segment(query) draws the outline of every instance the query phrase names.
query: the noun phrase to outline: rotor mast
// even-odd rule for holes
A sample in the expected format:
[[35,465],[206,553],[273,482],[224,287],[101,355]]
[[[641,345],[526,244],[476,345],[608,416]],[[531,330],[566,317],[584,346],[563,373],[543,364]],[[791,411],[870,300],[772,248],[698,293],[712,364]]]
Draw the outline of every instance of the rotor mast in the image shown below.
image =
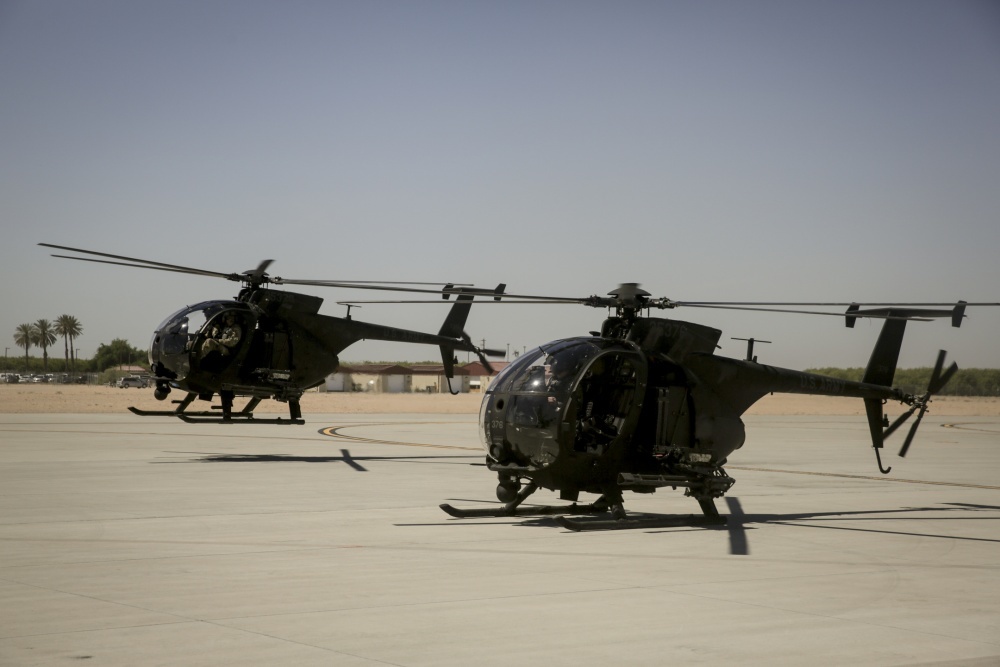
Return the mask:
[[622,283],[615,289],[609,292],[607,298],[594,295],[583,301],[587,306],[615,308],[615,317],[609,317],[602,336],[625,339],[643,311],[652,308],[673,308],[675,304],[666,298],[652,299],[650,293],[640,288],[638,283]]

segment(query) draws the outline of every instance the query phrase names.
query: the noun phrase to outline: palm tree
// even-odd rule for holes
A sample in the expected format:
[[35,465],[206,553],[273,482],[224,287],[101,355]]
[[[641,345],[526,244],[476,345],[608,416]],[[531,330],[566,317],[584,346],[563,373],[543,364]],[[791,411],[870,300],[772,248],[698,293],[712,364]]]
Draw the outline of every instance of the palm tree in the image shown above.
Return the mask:
[[28,360],[29,358],[28,353],[30,348],[34,342],[36,337],[35,329],[34,325],[28,323],[24,323],[17,326],[14,338],[16,345],[25,349],[25,371],[29,373]]
[[70,370],[70,359],[72,359],[72,367],[75,372],[74,338],[82,334],[82,326],[75,316],[63,314],[59,316],[56,321],[55,330],[56,334],[63,337],[65,350],[66,362],[66,369]]
[[69,335],[67,331],[67,319],[72,316],[63,314],[58,317],[55,324],[55,333],[63,338],[64,342],[64,371],[68,373],[70,369],[69,356]]
[[48,358],[47,351],[48,347],[54,345],[57,339],[54,329],[49,320],[45,319],[40,319],[34,323],[35,335],[35,340],[33,341],[38,347],[42,348],[43,354],[43,371],[47,373],[47,362]]

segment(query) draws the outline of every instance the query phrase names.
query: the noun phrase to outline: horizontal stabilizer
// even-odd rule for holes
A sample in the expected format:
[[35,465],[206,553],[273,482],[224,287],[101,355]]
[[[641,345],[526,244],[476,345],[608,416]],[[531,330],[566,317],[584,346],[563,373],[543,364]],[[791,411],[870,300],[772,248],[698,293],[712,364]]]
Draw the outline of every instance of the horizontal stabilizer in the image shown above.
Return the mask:
[[904,321],[908,320],[927,321],[937,318],[951,318],[953,327],[959,327],[964,317],[967,302],[961,300],[952,308],[947,310],[941,309],[914,308],[910,307],[889,307],[868,309],[862,310],[856,303],[849,306],[845,312],[845,325],[852,329],[857,319],[868,317],[883,319]]

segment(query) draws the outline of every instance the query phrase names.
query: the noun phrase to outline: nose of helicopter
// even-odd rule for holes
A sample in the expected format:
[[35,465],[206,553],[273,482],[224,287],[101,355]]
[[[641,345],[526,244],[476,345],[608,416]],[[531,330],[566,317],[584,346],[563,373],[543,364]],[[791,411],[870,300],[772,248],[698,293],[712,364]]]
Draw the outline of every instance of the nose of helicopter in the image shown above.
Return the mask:
[[174,380],[181,379],[186,375],[189,368],[189,354],[186,348],[188,343],[187,336],[182,334],[165,332],[158,330],[153,335],[150,344],[148,355],[150,367],[156,377],[167,378]]

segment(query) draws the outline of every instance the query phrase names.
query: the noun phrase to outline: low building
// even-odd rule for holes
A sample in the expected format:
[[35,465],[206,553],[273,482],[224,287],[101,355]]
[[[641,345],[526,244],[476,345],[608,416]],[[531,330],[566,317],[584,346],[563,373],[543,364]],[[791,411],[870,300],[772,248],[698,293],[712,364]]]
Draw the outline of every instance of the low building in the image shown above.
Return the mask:
[[407,378],[409,374],[407,367],[396,364],[352,364],[348,366],[341,365],[336,372],[328,376],[325,385],[327,391],[352,391],[382,393],[399,393],[411,391]]
[[468,383],[468,378],[461,367],[455,365],[453,376],[450,380],[446,376],[443,364],[416,364],[409,367],[413,375],[412,387],[414,392],[437,393],[465,393],[469,392]]
[[406,365],[385,363],[387,364],[353,364],[340,366],[336,372],[328,376],[324,385],[325,392],[345,392],[356,391],[382,393],[468,393],[473,385],[479,386],[480,382],[473,383],[464,367],[455,365],[453,378],[447,378],[443,364],[416,364]]
[[491,361],[492,373],[479,361],[468,363],[461,367],[467,379],[468,388],[467,391],[475,393],[484,392],[489,385],[499,372],[508,366],[510,362],[502,361]]

